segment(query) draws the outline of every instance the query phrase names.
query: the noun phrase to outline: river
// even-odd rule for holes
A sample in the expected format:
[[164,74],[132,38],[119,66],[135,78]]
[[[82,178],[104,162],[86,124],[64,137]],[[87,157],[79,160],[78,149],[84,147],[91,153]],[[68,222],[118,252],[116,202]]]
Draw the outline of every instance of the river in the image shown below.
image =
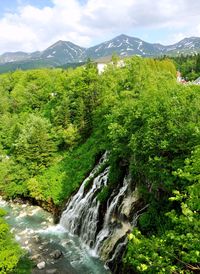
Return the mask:
[[[29,255],[36,263],[45,262],[45,267],[43,270],[39,270],[36,265],[31,272],[34,274],[46,274],[50,273],[65,274],[107,274],[109,273],[104,267],[102,262],[91,254],[87,247],[83,245],[78,237],[71,235],[60,225],[54,225],[52,215],[41,208],[37,206],[33,206],[26,204],[11,203],[6,202],[0,198],[0,207],[7,211],[6,220],[9,224],[12,232],[23,249],[27,250]],[[62,251],[62,256],[58,259],[54,259],[53,254],[56,250]]]

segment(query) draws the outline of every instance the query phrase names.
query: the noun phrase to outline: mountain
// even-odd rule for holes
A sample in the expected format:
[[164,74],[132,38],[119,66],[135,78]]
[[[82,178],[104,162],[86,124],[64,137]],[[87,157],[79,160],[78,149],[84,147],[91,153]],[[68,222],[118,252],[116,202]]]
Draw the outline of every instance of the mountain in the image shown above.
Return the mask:
[[140,39],[132,37],[122,34],[109,41],[107,41],[98,45],[87,49],[86,52],[86,56],[90,57],[91,58],[96,59],[100,57],[108,56],[113,54],[113,52],[121,56],[139,55],[144,56],[153,56],[158,55],[164,50],[164,46],[157,44],[152,44],[145,42]]
[[10,63],[19,62],[29,62],[27,63],[34,62],[43,62],[46,64],[50,64],[53,66],[58,65],[62,65],[68,63],[76,63],[85,60],[85,48],[79,46],[72,43],[68,41],[59,41],[54,44],[43,51],[37,51],[32,53],[18,52],[9,52],[5,53],[0,56],[0,64]]
[[167,55],[171,56],[179,54],[195,54],[200,52],[200,38],[196,37],[186,38],[175,44],[167,46],[162,45],[158,43],[149,43],[137,38],[131,37],[123,34],[118,36],[113,39],[100,44],[90,48],[86,49],[86,56],[93,59],[97,59],[101,57],[110,56],[114,53],[118,54],[120,56],[125,56],[138,55],[148,57]]
[[40,58],[44,59],[48,58],[53,60],[57,60],[60,64],[63,64],[71,62],[73,63],[76,62],[80,62],[84,60],[85,60],[85,51],[86,49],[77,45],[74,44],[68,41],[59,41],[57,42],[45,50],[41,53]]
[[17,52],[7,52],[1,55],[0,56],[0,64],[8,63],[11,62],[15,62],[28,60],[38,58],[40,57],[40,52],[38,51],[32,53],[28,53],[19,51]]
[[29,54],[25,52],[20,52],[20,51],[18,52],[7,52],[1,55],[0,58],[0,63],[14,62],[17,61],[25,60],[29,59],[31,54]]
[[166,46],[165,49],[166,55],[167,53],[174,54],[196,54],[200,52],[200,38],[198,37],[192,37],[188,38],[185,38],[179,42],[175,44],[170,46]]
[[146,57],[153,57],[165,55],[172,56],[182,54],[195,54],[200,52],[200,37],[194,37],[186,38],[175,44],[166,46],[156,43],[149,43],[137,38],[121,34],[113,39],[89,48],[85,48],[77,45],[69,41],[59,41],[49,47],[43,51],[37,51],[32,53],[20,52],[8,52],[0,55],[0,72],[14,70],[17,68],[23,68],[50,67],[61,66],[65,64],[85,62],[88,58],[94,59],[98,59],[103,57],[110,56],[114,53],[122,57],[134,55],[138,55]]

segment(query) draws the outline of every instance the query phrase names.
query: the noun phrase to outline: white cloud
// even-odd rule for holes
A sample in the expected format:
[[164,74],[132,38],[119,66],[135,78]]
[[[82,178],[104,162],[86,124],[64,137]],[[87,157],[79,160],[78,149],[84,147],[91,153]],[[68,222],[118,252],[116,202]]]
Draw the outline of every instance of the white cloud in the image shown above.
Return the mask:
[[1,28],[0,37],[0,52],[6,51],[21,50],[31,51],[36,50],[41,50],[60,39],[67,40],[71,40],[76,43],[85,45],[90,42],[90,38],[84,28],[81,24],[81,7],[76,0],[60,1],[62,0],[54,0],[54,7],[47,7],[40,9],[30,5],[24,6],[20,6],[15,14],[7,13],[0,21],[0,30]]
[[85,46],[93,44],[97,41],[103,41],[117,34],[124,33],[134,34],[134,30],[142,29],[146,29],[149,33],[157,28],[158,32],[167,28],[168,30],[168,40],[173,42],[174,38],[195,35],[200,35],[200,19],[199,15],[200,5],[200,1],[181,0],[156,0],[152,1],[148,0],[108,0],[89,0],[82,4],[77,0],[53,0],[51,7],[38,8],[33,5],[22,5],[23,2],[19,1],[19,6],[15,13],[6,13],[0,20],[0,52],[20,50],[30,51],[37,50],[41,50],[60,39],[65,40],[69,40],[77,44]]

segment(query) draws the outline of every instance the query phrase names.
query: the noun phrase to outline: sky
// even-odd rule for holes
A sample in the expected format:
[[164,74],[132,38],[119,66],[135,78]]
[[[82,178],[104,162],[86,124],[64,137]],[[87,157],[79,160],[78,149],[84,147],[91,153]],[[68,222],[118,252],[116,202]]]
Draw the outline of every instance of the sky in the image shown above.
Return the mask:
[[195,36],[200,36],[200,0],[0,0],[0,54],[10,51],[21,51],[32,52],[38,50],[43,50],[59,40],[70,41],[78,45],[85,47],[93,46],[104,41],[109,40],[122,33],[130,36],[137,37],[148,42],[152,42],[161,43],[167,45],[177,42],[186,37]]

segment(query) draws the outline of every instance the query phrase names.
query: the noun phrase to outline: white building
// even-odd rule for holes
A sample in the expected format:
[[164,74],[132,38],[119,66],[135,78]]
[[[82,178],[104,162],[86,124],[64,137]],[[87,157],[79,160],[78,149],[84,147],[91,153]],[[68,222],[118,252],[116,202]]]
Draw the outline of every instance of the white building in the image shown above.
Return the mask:
[[105,63],[98,63],[97,66],[98,74],[102,74],[105,70],[107,66],[107,64]]
[[[113,64],[112,60],[111,62],[103,63],[104,62],[100,63],[97,63],[97,66],[98,74],[102,74],[105,70],[107,68],[108,64]],[[125,66],[125,62],[123,60],[119,60],[118,62],[117,60],[117,64],[116,67],[121,68]]]

